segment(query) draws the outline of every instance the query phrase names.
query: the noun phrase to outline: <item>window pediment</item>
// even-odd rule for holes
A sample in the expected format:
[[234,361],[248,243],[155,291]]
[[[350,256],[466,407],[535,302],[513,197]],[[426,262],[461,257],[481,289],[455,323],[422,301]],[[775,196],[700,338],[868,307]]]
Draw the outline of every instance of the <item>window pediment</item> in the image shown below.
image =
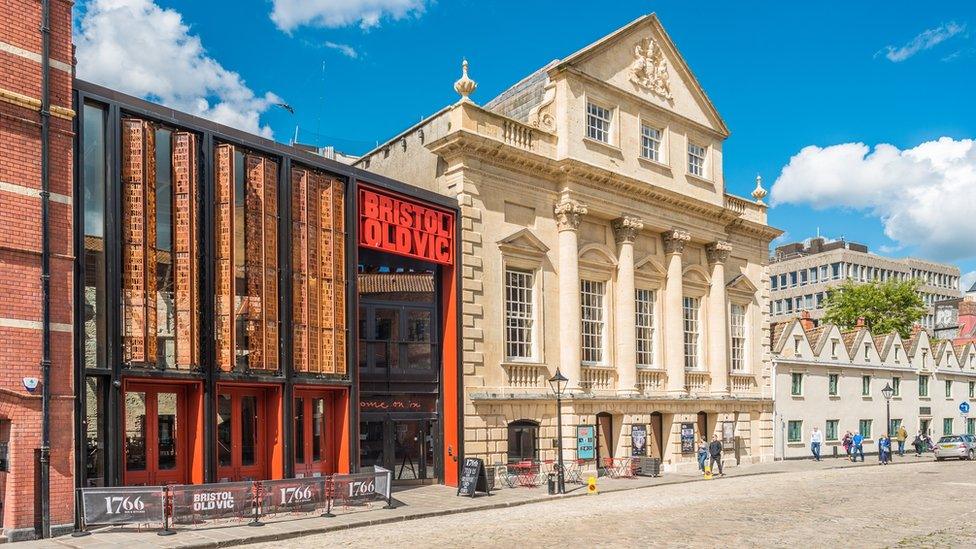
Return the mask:
[[498,242],[498,246],[501,251],[505,253],[540,259],[548,253],[549,249],[543,242],[528,229],[522,229],[503,239]]

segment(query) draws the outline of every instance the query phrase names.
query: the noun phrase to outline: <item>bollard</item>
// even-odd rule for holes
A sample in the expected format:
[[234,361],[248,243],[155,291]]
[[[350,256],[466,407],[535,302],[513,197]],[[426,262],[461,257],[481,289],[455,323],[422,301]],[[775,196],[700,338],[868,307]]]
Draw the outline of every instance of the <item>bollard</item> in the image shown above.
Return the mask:
[[556,495],[556,485],[554,476],[551,472],[547,476],[547,489],[549,495]]
[[713,478],[711,467],[710,465],[706,465],[704,469],[704,479],[707,480],[712,480]]

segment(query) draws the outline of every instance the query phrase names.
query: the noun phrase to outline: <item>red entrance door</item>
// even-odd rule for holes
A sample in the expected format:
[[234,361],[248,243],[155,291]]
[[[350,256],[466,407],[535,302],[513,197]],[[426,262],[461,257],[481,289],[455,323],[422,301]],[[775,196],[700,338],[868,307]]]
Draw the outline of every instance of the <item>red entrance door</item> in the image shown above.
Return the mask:
[[327,427],[332,412],[333,396],[328,393],[305,391],[297,391],[294,401],[294,424],[295,434],[294,455],[296,476],[318,476],[335,472],[335,460],[331,440],[333,434]]
[[187,482],[186,387],[137,384],[128,384],[124,393],[124,406],[123,419],[125,427],[124,442],[124,469],[123,482],[128,485],[157,485]]
[[266,398],[265,390],[254,388],[231,388],[223,387],[218,390],[217,417],[217,435],[218,479],[222,481],[262,480],[267,478],[266,416],[265,410]]

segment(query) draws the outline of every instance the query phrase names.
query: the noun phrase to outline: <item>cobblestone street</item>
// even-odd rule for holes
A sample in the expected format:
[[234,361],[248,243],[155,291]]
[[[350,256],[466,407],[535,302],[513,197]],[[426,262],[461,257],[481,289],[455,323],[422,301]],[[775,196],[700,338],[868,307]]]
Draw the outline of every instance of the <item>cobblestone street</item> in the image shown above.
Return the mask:
[[743,546],[785,547],[789,546],[928,547],[972,546],[976,543],[975,508],[971,505],[976,464],[967,462],[921,463],[897,466],[815,470],[789,474],[718,479],[711,482],[688,483],[417,520],[335,532],[251,547],[428,547],[435,546],[508,547],[653,546],[692,547]]

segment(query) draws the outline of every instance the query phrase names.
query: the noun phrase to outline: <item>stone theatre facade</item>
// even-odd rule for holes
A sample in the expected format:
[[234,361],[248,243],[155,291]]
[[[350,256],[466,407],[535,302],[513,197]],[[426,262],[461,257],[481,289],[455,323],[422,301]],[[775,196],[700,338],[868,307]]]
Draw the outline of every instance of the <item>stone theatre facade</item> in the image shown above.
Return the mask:
[[[462,78],[454,85],[461,98],[365,155],[357,165],[457,199],[461,209],[464,452],[494,463],[555,458],[557,437],[561,437],[565,460],[582,460],[585,467],[636,454],[661,458],[666,470],[693,465],[690,437],[719,435],[742,463],[771,459],[773,446],[766,273],[769,241],[781,233],[766,223],[765,192],[758,181],[752,201],[725,193],[721,146],[729,131],[655,15],[638,19],[564,59],[552,61],[481,107],[468,97],[476,88],[465,61]],[[563,401],[562,433],[556,431],[556,404],[547,382],[558,368],[569,380],[570,396]],[[646,444],[632,444],[632,437],[646,434]]]

